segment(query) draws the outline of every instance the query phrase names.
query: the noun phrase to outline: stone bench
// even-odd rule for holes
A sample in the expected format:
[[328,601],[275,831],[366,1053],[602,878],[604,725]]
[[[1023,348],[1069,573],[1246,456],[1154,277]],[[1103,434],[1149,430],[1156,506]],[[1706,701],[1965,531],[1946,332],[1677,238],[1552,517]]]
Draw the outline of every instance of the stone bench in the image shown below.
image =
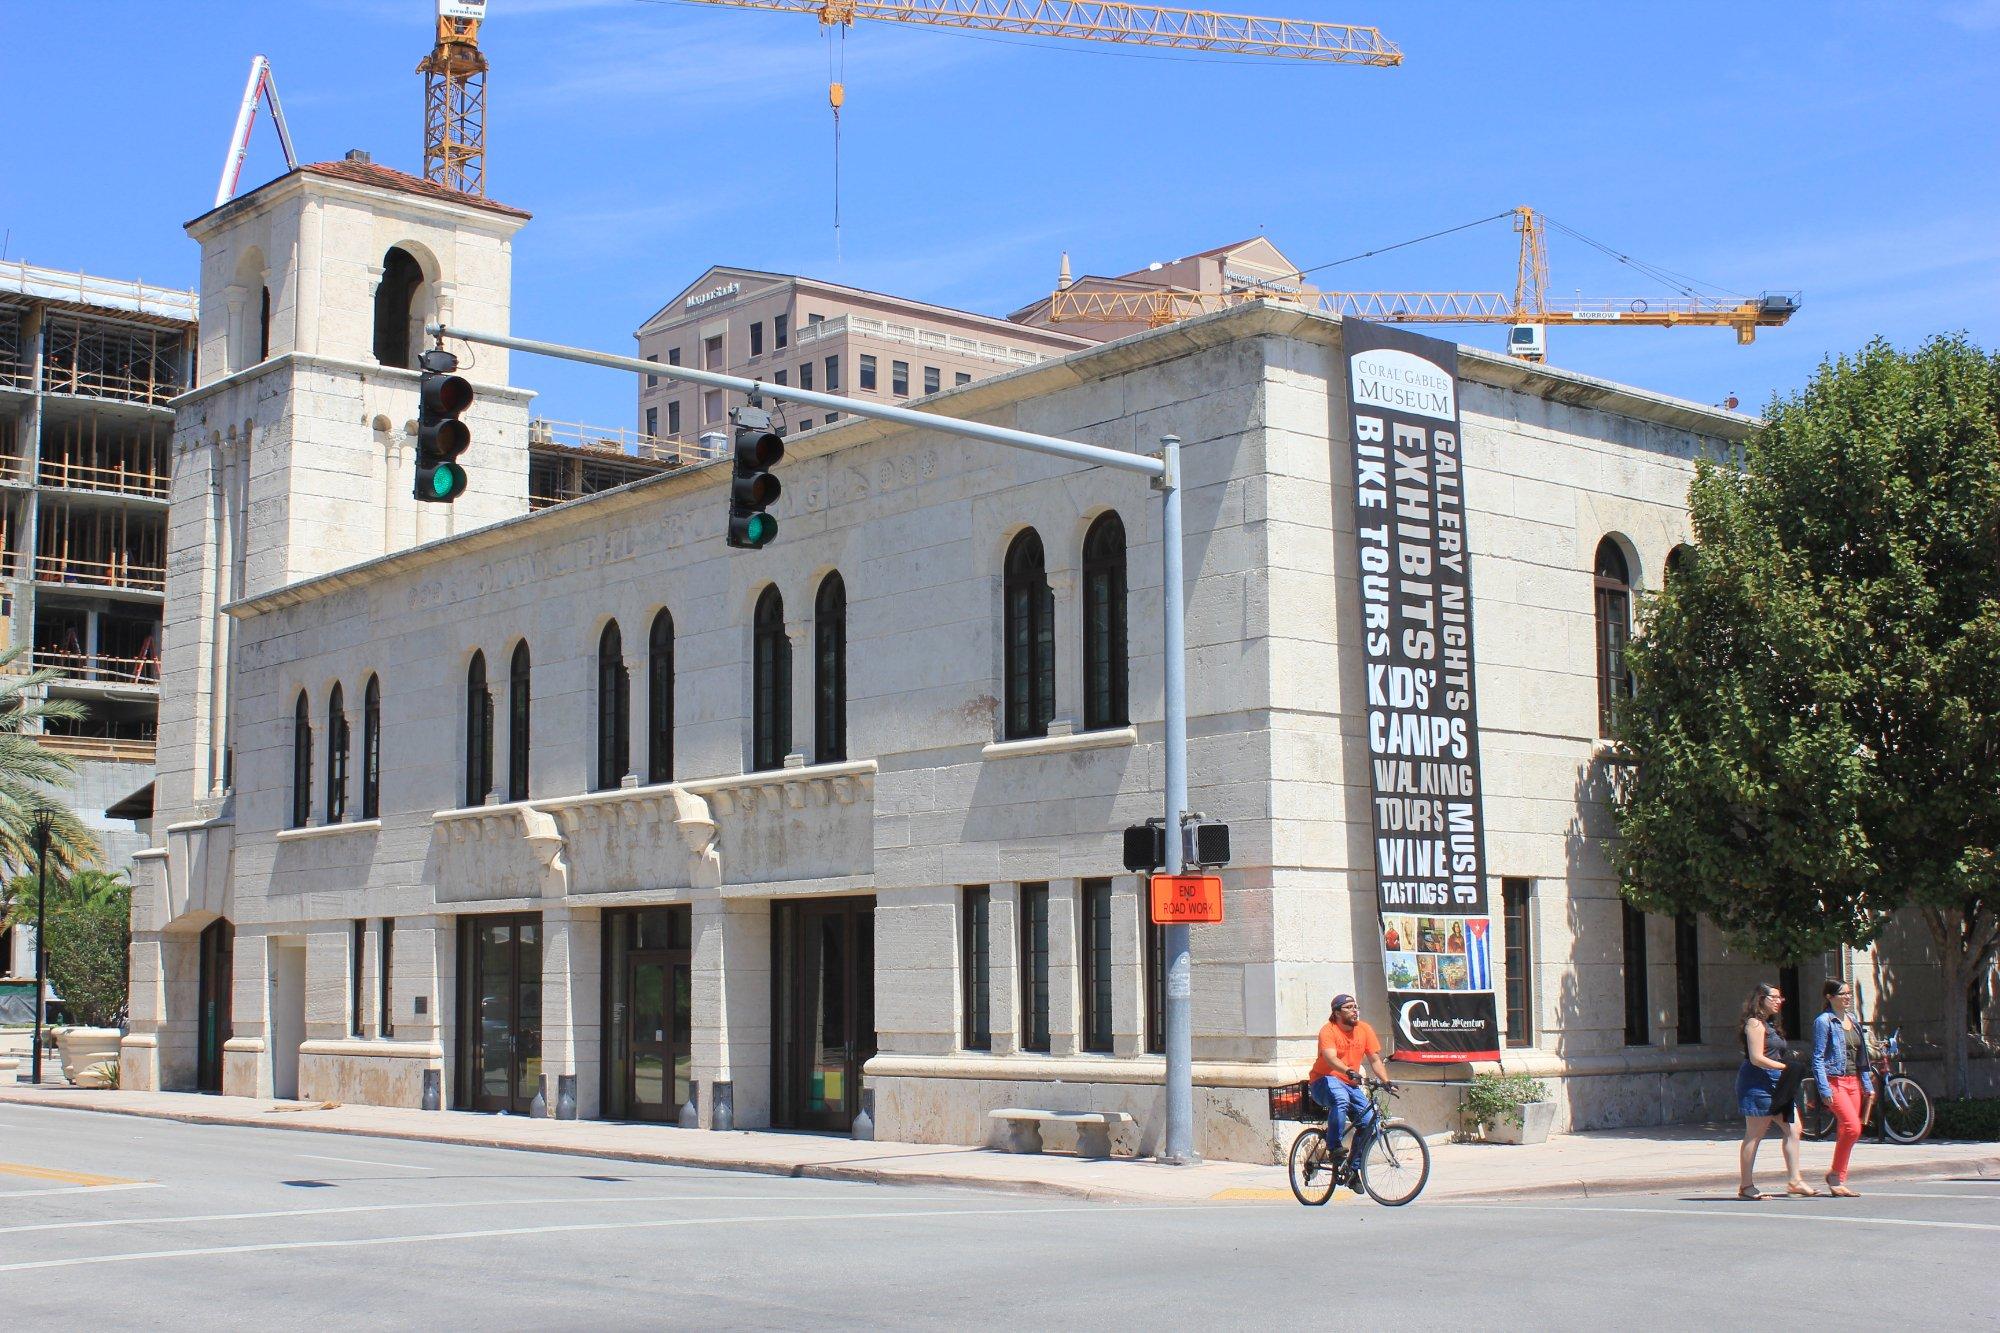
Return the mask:
[[1125,1112],[1073,1112],[1012,1108],[989,1111],[989,1118],[994,1128],[991,1146],[1010,1153],[1040,1153],[1043,1149],[1040,1126],[1050,1122],[1076,1126],[1078,1135],[1077,1144],[1078,1156],[1086,1158],[1107,1158],[1111,1155],[1110,1132],[1113,1127],[1131,1124],[1134,1118]]

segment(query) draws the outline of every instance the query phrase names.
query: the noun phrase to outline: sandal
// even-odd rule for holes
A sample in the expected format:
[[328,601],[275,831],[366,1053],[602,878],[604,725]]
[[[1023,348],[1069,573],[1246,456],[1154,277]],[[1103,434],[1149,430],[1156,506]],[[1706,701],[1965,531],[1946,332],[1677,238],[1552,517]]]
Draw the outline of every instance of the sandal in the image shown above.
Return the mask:
[[1797,1180],[1787,1183],[1786,1192],[1789,1197],[1822,1197],[1821,1192],[1809,1186],[1802,1180]]
[[1737,1197],[1744,1201],[1760,1201],[1769,1197],[1752,1185],[1739,1188]]
[[1858,1192],[1848,1188],[1845,1184],[1829,1181],[1829,1193],[1832,1197],[1847,1198],[1856,1198],[1861,1197]]

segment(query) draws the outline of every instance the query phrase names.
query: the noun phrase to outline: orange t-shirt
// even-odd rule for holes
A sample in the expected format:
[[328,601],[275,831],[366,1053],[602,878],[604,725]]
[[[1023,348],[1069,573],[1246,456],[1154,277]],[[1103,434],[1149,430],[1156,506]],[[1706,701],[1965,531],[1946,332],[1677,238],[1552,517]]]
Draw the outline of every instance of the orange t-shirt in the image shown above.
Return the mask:
[[[1357,1022],[1351,1032],[1334,1021],[1329,1021],[1320,1029],[1319,1048],[1331,1048],[1348,1069],[1358,1069],[1366,1056],[1380,1053],[1382,1048],[1375,1032],[1365,1021]],[[1355,1081],[1338,1074],[1322,1055],[1316,1054],[1309,1078],[1314,1079],[1329,1075],[1351,1084]]]

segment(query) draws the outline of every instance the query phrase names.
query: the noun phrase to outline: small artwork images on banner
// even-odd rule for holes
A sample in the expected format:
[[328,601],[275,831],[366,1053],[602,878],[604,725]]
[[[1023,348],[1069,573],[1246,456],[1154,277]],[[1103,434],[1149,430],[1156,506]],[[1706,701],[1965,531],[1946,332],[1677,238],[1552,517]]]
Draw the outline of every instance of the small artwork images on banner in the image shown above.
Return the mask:
[[1343,320],[1361,584],[1362,630],[1378,910],[1397,1061],[1452,1062],[1499,1058],[1499,1027],[1493,977],[1473,663],[1473,629],[1455,345],[1359,320]]

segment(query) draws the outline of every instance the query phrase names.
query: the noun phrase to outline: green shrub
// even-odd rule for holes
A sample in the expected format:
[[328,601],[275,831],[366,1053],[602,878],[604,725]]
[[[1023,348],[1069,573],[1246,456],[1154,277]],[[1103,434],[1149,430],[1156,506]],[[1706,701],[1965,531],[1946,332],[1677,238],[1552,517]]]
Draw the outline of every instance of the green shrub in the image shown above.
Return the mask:
[[1943,1099],[1936,1103],[1933,1138],[1983,1141],[2000,1141],[2000,1098]]
[[[126,1009],[130,903],[130,886],[120,876],[82,869],[65,877],[52,876],[45,907],[49,978],[71,1025],[92,1027],[119,1027]],[[34,876],[20,876],[8,886],[12,919],[16,925],[35,923],[38,895]]]
[[1464,1094],[1461,1109],[1469,1129],[1505,1121],[1518,1125],[1523,1123],[1522,1105],[1547,1099],[1547,1088],[1541,1081],[1525,1073],[1509,1074],[1483,1072],[1475,1075]]

